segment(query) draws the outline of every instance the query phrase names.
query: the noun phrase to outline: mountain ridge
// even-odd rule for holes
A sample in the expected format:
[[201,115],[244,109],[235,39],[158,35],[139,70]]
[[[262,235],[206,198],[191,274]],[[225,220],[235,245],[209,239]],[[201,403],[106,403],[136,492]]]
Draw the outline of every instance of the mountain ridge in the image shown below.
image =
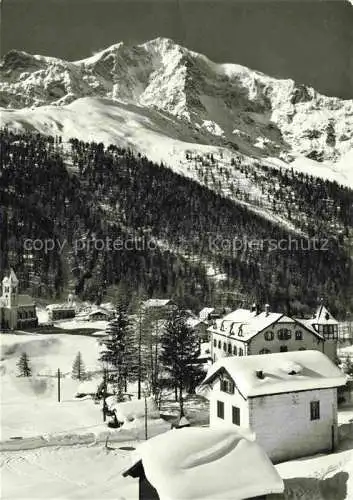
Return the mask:
[[[38,110],[44,106],[64,107],[82,98],[107,99],[114,103],[132,104],[143,110],[155,110],[167,116],[176,128],[184,127],[197,137],[201,137],[200,143],[227,146],[247,156],[261,158],[275,158],[287,166],[298,157],[307,157],[319,164],[340,165],[353,148],[353,100],[345,100],[321,95],[312,88],[289,80],[277,79],[240,65],[228,63],[221,64],[213,62],[205,56],[189,50],[170,39],[160,37],[140,45],[128,45],[122,42],[113,45],[85,59],[73,61],[12,51],[5,56],[0,66],[2,96],[0,104],[5,110],[4,124],[12,125],[15,117],[28,108]],[[33,121],[41,122],[41,110],[33,113]],[[59,128],[40,130],[44,133],[60,133]],[[353,175],[349,167],[345,167],[345,175]],[[61,124],[64,136],[66,124]],[[169,153],[161,159],[168,161]],[[97,122],[97,133],[100,126]]]

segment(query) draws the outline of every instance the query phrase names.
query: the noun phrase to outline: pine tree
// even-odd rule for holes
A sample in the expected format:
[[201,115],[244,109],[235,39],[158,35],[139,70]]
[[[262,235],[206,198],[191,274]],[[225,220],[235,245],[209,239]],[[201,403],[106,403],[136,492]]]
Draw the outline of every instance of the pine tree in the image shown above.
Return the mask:
[[127,380],[133,380],[136,376],[136,358],[135,341],[133,333],[126,311],[125,305],[117,305],[115,317],[109,323],[106,330],[107,338],[102,341],[104,347],[101,353],[100,359],[106,366],[108,370],[108,380],[114,384],[118,395],[118,400],[122,401],[124,389],[126,391]]
[[23,352],[20,357],[18,362],[17,363],[18,370],[19,372],[19,376],[26,377],[27,377],[31,376],[32,372],[29,361],[29,358],[26,352]]
[[197,380],[200,376],[200,368],[197,361],[199,350],[199,342],[197,334],[186,324],[186,315],[181,311],[177,311],[168,321],[164,332],[161,339],[161,361],[164,368],[169,373],[177,394],[179,392],[180,417],[184,415],[183,402],[183,391],[190,386],[192,379]]
[[343,364],[343,371],[348,375],[353,376],[353,362],[351,357],[349,356],[348,356]]
[[72,378],[75,379],[80,380],[80,381],[85,379],[86,378],[86,374],[84,362],[83,363],[81,352],[78,352],[73,364],[72,369]]

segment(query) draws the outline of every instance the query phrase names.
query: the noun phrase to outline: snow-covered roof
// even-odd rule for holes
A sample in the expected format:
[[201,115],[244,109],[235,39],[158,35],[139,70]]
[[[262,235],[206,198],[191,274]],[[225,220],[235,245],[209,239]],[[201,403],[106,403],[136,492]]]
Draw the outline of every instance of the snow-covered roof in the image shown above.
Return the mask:
[[65,310],[70,309],[68,310],[75,309],[74,306],[67,303],[62,303],[64,304],[50,304],[46,306],[46,309],[50,311],[55,310]]
[[215,311],[215,309],[211,307],[206,307],[202,309],[199,314],[200,319],[205,319],[211,314]]
[[[226,429],[217,429],[193,427],[188,427],[180,429],[172,430],[152,438],[144,443],[138,448],[137,453],[140,457],[147,479],[158,492],[159,498],[171,500],[221,500],[228,499],[237,500],[271,494],[282,493],[284,489],[284,484],[278,473],[266,454],[256,442],[248,439],[234,427]],[[125,471],[124,475],[128,475],[129,471]]]
[[295,321],[299,324],[303,326],[316,335],[317,335],[321,337],[321,335],[318,335],[318,333],[315,329],[313,325],[313,319],[306,319],[296,318]]
[[248,309],[239,308],[229,313],[223,317],[222,316],[222,320],[228,321],[239,322],[243,322],[256,315],[256,311],[252,311]]
[[88,313],[88,316],[92,316],[98,314],[103,314],[107,316],[109,316],[111,315],[111,311],[109,311],[101,307],[99,308],[97,308]]
[[197,318],[192,317],[188,317],[186,320],[186,324],[191,328],[194,328],[201,324],[204,324],[202,320]]
[[248,311],[249,314],[246,314],[246,310],[239,309],[221,319],[216,321],[216,327],[211,327],[212,331],[217,331],[224,335],[230,335],[236,337],[241,337],[242,340],[248,340],[258,333],[279,320],[284,316],[280,313],[269,313],[263,312],[256,315],[256,312]]
[[343,386],[346,382],[346,377],[340,369],[324,354],[315,350],[295,351],[262,355],[254,355],[243,357],[230,357],[222,358],[211,366],[203,383],[208,384],[217,377],[219,373],[225,370],[233,380],[238,390],[245,398],[273,394]]
[[147,308],[154,307],[163,307],[170,304],[172,301],[169,299],[149,299],[143,303],[143,307]]
[[[251,339],[256,335],[262,331],[275,323],[286,324],[294,323],[297,321],[282,313],[278,313],[266,311],[261,312],[257,314],[256,311],[252,311],[245,309],[238,309],[221,318],[216,321],[216,325],[209,328],[209,331],[238,338],[240,340],[247,341]],[[312,333],[321,338],[323,337],[313,328],[301,321],[300,324],[309,329]]]
[[30,295],[24,294],[19,294],[18,297],[18,306],[34,306],[35,304],[33,299]]
[[338,323],[336,319],[335,319],[324,305],[320,305],[316,312],[315,316],[312,321],[313,324],[328,325],[337,325]]

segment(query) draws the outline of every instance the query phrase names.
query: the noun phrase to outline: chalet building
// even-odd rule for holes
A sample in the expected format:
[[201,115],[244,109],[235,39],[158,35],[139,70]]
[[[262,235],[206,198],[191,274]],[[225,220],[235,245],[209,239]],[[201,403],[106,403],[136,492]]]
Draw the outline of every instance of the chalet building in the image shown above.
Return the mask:
[[310,350],[270,354],[266,356],[253,355],[239,358],[234,356],[221,359],[211,366],[203,384],[209,385],[210,415],[210,426],[214,428],[234,426],[243,430],[254,433],[256,440],[274,462],[284,461],[321,452],[330,452],[334,450],[338,440],[337,421],[337,388],[346,384],[346,377],[328,357],[321,352]]
[[92,311],[87,315],[87,319],[90,321],[110,321],[114,316],[114,312],[108,310],[104,308],[97,308]]
[[[215,321],[214,325],[209,328],[211,340],[211,354],[213,362],[228,356],[245,356],[257,354],[265,354],[300,350],[318,350],[328,355],[332,360],[336,360],[337,344],[337,337],[336,333],[337,323],[328,312],[322,312],[327,310],[322,307],[311,320],[295,319],[280,313],[271,312],[269,306],[265,305],[265,311],[260,311],[255,305],[250,309],[238,309]],[[330,315],[328,320],[326,314]]]
[[13,330],[34,327],[38,326],[38,319],[36,313],[36,307],[34,301],[29,295],[19,294],[19,282],[13,269],[11,269],[9,275],[4,277],[2,281],[2,295],[0,298],[0,329],[8,329]]
[[75,318],[76,312],[74,307],[67,304],[51,304],[46,307],[46,309],[48,313],[48,319],[52,321]]
[[68,298],[66,303],[58,304],[49,304],[46,308],[48,315],[48,319],[52,321],[66,319],[70,319],[76,316],[76,310],[74,306],[73,298],[74,298],[72,294],[68,294]]
[[130,476],[139,480],[139,500],[185,500],[189,499],[200,500],[205,498],[255,500],[283,499],[284,484],[278,473],[266,454],[257,443],[248,439],[236,428],[227,429],[215,429],[195,427],[187,427],[169,431],[148,440],[139,447],[134,463],[123,473],[124,477]]

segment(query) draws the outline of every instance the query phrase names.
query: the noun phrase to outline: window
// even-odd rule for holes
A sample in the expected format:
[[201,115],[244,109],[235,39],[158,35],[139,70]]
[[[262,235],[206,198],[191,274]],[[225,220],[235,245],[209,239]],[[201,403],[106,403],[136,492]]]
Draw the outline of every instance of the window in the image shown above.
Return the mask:
[[240,409],[238,407],[232,406],[232,420],[233,424],[240,426]]
[[221,342],[219,339],[218,344],[218,348],[221,349]]
[[280,346],[280,352],[287,352],[288,351],[288,347],[286,346]]
[[232,347],[231,343],[228,343],[228,353],[231,354],[232,352]]
[[291,337],[291,333],[289,329],[280,329],[278,332],[278,339],[281,340],[289,340]]
[[233,347],[233,355],[237,355],[237,348],[235,344]]
[[274,332],[270,331],[266,332],[265,332],[264,336],[266,341],[272,341],[274,338]]
[[259,353],[260,354],[269,354],[272,352],[268,349],[264,348],[260,350]]
[[223,419],[224,419],[224,403],[220,401],[217,401],[217,417]]
[[320,402],[318,401],[313,401],[311,402],[310,403],[310,420],[319,420],[320,418]]
[[298,330],[296,331],[295,332],[295,339],[298,340],[303,340],[303,336],[302,331]]
[[215,338],[213,343],[214,345],[214,347],[217,347],[217,341]]
[[225,353],[227,350],[227,345],[225,341],[223,344],[223,349]]
[[222,392],[225,392],[229,394],[234,394],[234,385],[233,381],[226,379],[222,379],[220,382],[220,388]]
[[337,339],[338,335],[337,336],[338,331],[337,327],[334,325],[324,325],[323,328],[323,333],[326,339]]
[[244,353],[243,348],[239,348],[239,356],[243,356]]

